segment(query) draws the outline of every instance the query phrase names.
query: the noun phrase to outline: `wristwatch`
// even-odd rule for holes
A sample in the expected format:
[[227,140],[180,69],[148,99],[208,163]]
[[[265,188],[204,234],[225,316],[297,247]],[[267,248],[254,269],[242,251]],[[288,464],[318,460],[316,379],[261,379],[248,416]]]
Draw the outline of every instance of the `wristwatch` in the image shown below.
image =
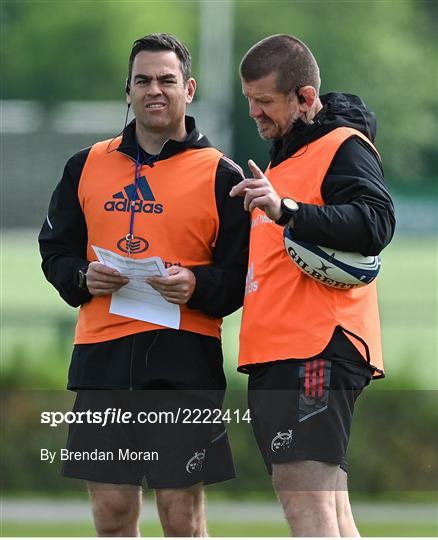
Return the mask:
[[281,211],[282,213],[279,219],[275,223],[282,226],[289,224],[290,220],[294,217],[299,208],[298,204],[293,198],[285,198],[281,199]]
[[77,273],[77,283],[79,288],[84,290],[88,288],[87,287],[86,273],[88,269],[88,265],[84,267],[79,269]]

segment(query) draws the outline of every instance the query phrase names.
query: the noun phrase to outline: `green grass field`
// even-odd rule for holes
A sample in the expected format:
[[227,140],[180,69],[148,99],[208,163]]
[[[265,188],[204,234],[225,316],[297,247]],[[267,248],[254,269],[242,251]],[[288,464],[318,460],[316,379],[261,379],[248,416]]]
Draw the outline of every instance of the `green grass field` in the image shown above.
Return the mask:
[[[380,303],[386,371],[393,381],[405,375],[404,388],[434,389],[438,388],[437,353],[437,244],[433,238],[407,238],[397,239],[384,251],[381,274],[379,280]],[[1,291],[2,313],[2,356],[4,360],[4,369],[8,370],[8,361],[21,362],[23,369],[39,369],[38,362],[47,362],[47,350],[61,340],[66,344],[65,363],[58,361],[53,378],[53,386],[63,387],[68,366],[68,341],[71,337],[75,311],[64,303],[53,288],[46,282],[40,268],[40,260],[37,247],[37,231],[7,231],[2,233],[2,274]],[[231,381],[244,378],[235,372],[237,356],[240,311],[224,320],[223,338],[227,373]]]
[[[2,355],[2,376],[7,386],[9,380],[17,381],[21,388],[65,388],[70,352],[70,346],[75,311],[64,303],[42,275],[36,241],[37,231],[3,232],[1,249],[2,263],[1,297],[2,313],[1,351]],[[437,360],[437,247],[433,238],[398,238],[383,254],[383,265],[379,280],[380,300],[387,381],[406,389],[438,389]],[[75,536],[95,536],[92,523],[78,522],[73,523],[17,522],[4,521],[1,525],[1,536],[47,536],[52,537]],[[286,523],[276,523],[211,521],[209,533],[213,536],[243,536],[264,537],[289,536]],[[437,536],[437,523],[381,523],[368,522],[359,524],[363,536]],[[246,384],[246,377],[236,373],[240,311],[224,321],[223,339],[229,387]],[[162,536],[158,523],[145,522],[142,526],[143,536]]]
[[[6,536],[18,537],[23,536],[42,537],[79,537],[94,536],[95,532],[92,523],[6,523],[2,525],[1,535]],[[217,537],[285,537],[289,536],[289,530],[285,523],[252,523],[210,522],[209,527],[210,536]],[[362,535],[368,537],[434,537],[438,533],[436,524],[415,524],[359,523],[359,529]],[[158,524],[143,523],[141,527],[142,537],[162,537],[162,531]]]

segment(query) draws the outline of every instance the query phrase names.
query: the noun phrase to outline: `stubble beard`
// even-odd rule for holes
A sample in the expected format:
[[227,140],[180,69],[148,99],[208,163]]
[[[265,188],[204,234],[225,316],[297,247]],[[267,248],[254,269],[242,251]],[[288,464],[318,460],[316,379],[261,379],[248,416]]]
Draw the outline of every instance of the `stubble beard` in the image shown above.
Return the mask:
[[[269,128],[267,129],[263,129],[261,125],[257,123],[257,128],[260,138],[267,141],[273,140],[277,137],[273,134],[269,134]],[[272,123],[272,127],[276,125]]]
[[294,123],[301,117],[298,113],[291,118],[288,129],[287,129],[282,133],[279,126],[273,122],[269,123],[269,127],[273,126],[270,134],[268,134],[263,132],[263,128],[257,123],[257,128],[259,136],[264,140],[269,141],[276,140],[280,139],[292,131]]

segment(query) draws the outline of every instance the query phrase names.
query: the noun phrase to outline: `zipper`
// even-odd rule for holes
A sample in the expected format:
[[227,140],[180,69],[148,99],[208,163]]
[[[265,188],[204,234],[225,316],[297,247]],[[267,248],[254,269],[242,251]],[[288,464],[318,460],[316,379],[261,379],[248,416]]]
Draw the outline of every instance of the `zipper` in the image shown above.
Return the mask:
[[[156,159],[151,163],[143,163],[143,165],[146,165],[150,167],[153,167],[155,163],[156,162],[160,160],[161,153],[162,153],[165,146],[170,139],[166,139],[162,146],[160,150],[156,155]],[[129,158],[130,160],[135,162],[136,160],[130,155],[129,154],[119,150],[119,152]]]
[[130,383],[129,390],[132,391],[133,389],[133,361],[134,357],[135,339],[135,334],[133,334],[132,344],[131,348],[130,363]]

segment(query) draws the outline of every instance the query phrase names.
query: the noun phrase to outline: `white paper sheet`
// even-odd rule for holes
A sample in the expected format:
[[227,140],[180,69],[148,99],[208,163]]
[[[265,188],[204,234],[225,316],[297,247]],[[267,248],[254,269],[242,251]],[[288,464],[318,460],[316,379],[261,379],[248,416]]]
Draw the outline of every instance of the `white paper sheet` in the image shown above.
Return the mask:
[[168,302],[144,280],[148,277],[155,276],[167,276],[168,274],[161,257],[153,257],[142,259],[133,259],[121,256],[111,251],[96,246],[92,246],[97,256],[99,262],[117,270],[122,275],[129,278],[129,283],[111,295],[110,313],[149,322],[171,328],[178,329],[180,324],[180,310],[179,305]]

